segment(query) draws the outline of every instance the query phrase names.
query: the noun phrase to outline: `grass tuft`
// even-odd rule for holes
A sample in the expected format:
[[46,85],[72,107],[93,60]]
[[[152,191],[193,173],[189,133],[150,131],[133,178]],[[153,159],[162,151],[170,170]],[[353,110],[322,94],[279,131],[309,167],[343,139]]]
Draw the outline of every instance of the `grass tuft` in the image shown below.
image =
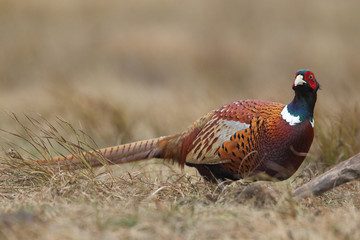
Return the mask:
[[[83,166],[79,171],[83,177],[89,180],[93,179],[97,176],[86,158],[90,155],[89,152],[99,148],[91,138],[81,130],[76,130],[71,124],[61,118],[57,118],[55,124],[50,123],[44,118],[40,116],[32,117],[25,115],[21,120],[16,114],[11,114],[11,118],[17,123],[19,128],[13,132],[2,130],[1,131],[11,137],[16,138],[15,142],[8,140],[9,150],[2,149],[5,153],[1,158],[2,171],[1,178],[14,183],[18,183],[22,186],[27,186],[39,183],[45,184],[60,176],[64,177],[63,170],[51,163],[51,159],[57,156],[75,155],[81,162]],[[49,166],[40,165],[34,160],[43,159],[49,162]],[[106,165],[106,161],[99,153],[98,157],[99,161]],[[69,138],[64,136],[71,136]],[[97,153],[91,153],[93,155]]]
[[360,113],[358,108],[350,109],[344,106],[341,115],[321,117],[319,123],[316,127],[314,147],[316,150],[316,155],[312,157],[315,161],[318,166],[322,171],[325,169],[351,157],[360,151],[360,126],[358,123]]

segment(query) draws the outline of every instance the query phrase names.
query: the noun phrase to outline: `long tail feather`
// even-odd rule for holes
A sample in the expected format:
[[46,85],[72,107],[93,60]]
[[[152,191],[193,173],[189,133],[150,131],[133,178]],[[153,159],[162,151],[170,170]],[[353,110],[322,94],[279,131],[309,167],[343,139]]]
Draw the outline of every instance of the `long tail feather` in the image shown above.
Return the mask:
[[83,168],[87,166],[96,167],[104,165],[104,163],[113,164],[118,164],[131,162],[146,159],[157,158],[162,151],[163,144],[159,144],[159,142],[166,138],[162,137],[148,140],[139,141],[131,143],[115,146],[93,151],[85,152],[76,155],[60,156],[49,160],[45,159],[41,160],[37,160],[37,163],[43,166],[55,167],[59,167],[65,170],[73,170]]

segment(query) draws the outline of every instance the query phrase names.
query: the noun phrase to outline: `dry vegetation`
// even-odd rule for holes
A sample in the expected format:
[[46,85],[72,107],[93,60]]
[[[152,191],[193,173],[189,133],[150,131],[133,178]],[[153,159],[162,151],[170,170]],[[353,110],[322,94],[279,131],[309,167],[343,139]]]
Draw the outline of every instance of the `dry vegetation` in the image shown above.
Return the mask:
[[[292,2],[283,0],[269,1],[128,1],[47,1],[43,0],[23,1],[0,0],[0,128],[20,135],[20,137],[2,132],[2,164],[12,160],[5,154],[10,147],[26,158],[38,158],[78,151],[75,145],[88,149],[175,133],[183,129],[193,121],[210,110],[235,99],[252,98],[265,99],[287,103],[292,98],[291,83],[295,71],[300,68],[311,68],[322,85],[316,110],[316,136],[311,152],[301,170],[292,179],[278,183],[257,183],[249,185],[239,182],[218,186],[204,182],[194,170],[189,168],[182,169],[157,160],[97,169],[88,168],[75,172],[56,172],[27,165],[0,176],[0,239],[360,239],[360,181],[347,184],[318,197],[296,202],[290,197],[291,189],[302,184],[333,165],[360,151],[359,103],[360,97],[360,57],[359,3],[355,1],[310,1]],[[11,112],[20,118],[17,122]]]

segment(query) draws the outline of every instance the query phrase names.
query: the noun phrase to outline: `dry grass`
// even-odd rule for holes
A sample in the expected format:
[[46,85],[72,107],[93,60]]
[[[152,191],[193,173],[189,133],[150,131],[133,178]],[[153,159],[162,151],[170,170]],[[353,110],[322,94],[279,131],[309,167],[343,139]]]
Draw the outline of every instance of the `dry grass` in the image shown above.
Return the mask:
[[[359,109],[360,71],[358,67],[360,32],[358,28],[360,4],[356,1],[304,1],[296,3],[283,0],[269,1],[184,1],[180,3],[159,0],[147,2],[110,0],[106,1],[19,1],[1,0],[0,5],[0,99],[1,105],[0,128],[18,134],[20,138],[2,132],[3,164],[13,164],[13,172],[1,175],[0,239],[273,239],[360,239],[360,182],[352,182],[319,197],[296,202],[289,195],[291,189],[305,182],[334,164],[360,151]],[[210,110],[235,99],[252,98],[265,99],[287,103],[292,97],[291,84],[294,71],[300,68],[311,68],[322,86],[316,108],[316,126],[315,141],[306,162],[293,178],[284,182],[247,184],[239,182],[221,186],[205,183],[192,168],[181,169],[155,160],[94,170],[90,168],[74,172],[52,171],[26,163],[22,168],[16,168],[25,161],[16,161],[5,154],[10,147],[25,158],[47,158],[58,154],[79,153],[78,145],[84,150],[175,133],[183,129],[193,121]],[[20,121],[8,116],[8,112],[15,112]]]

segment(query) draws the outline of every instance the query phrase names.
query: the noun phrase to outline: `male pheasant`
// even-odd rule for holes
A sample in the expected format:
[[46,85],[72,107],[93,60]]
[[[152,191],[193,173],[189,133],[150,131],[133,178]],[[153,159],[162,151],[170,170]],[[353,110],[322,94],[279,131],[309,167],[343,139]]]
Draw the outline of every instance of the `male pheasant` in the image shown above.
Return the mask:
[[[300,166],[309,150],[313,140],[314,132],[314,126],[313,113],[319,85],[313,73],[308,70],[298,70],[292,88],[295,92],[295,97],[288,105],[273,102],[257,100],[243,100],[224,105],[196,121],[184,131],[174,135],[147,140],[101,149],[84,155],[92,167],[103,165],[98,161],[99,153],[112,164],[118,164],[147,159],[160,158],[177,163],[182,167],[185,165],[195,167],[206,180],[214,181],[227,179],[236,180],[257,174],[264,173],[272,177],[282,180],[289,178]],[[62,156],[49,160],[38,160],[37,162],[42,165],[58,166],[63,169],[77,169],[83,166],[83,162],[74,155]]]

